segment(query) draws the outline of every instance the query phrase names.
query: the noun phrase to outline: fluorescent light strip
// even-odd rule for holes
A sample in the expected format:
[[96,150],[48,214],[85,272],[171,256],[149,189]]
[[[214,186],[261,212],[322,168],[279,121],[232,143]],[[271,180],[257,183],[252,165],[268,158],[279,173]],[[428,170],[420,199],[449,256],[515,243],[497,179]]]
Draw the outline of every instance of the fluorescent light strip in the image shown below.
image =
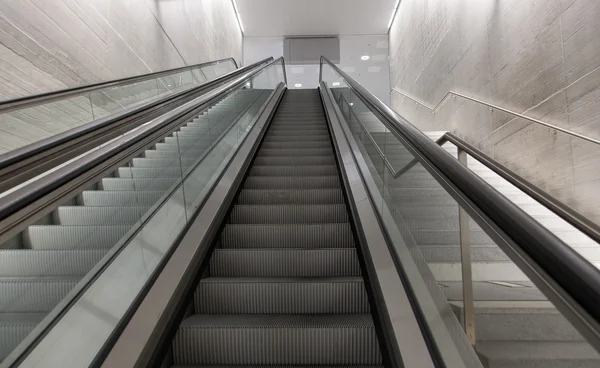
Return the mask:
[[235,0],[231,0],[232,4],[233,4],[234,10],[238,24],[243,35],[244,31],[241,19],[237,5]]
[[399,6],[400,0],[396,0],[396,2],[390,19],[389,23],[387,27],[389,32],[390,29],[393,22]]

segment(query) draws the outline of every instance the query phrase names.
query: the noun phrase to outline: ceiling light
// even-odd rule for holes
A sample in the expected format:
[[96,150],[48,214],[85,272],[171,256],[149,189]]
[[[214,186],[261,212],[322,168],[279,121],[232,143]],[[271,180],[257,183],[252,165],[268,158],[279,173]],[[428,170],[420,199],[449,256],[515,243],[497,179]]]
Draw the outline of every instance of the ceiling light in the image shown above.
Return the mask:
[[366,60],[364,61],[369,60],[370,57],[367,55],[363,55],[365,56],[361,56],[361,60]]
[[235,13],[238,24],[243,35],[244,31],[243,26],[241,20],[241,19],[237,5],[235,0],[231,0],[232,4],[234,8],[234,13]]
[[334,82],[333,81],[332,86],[338,86],[341,84],[338,82]]
[[246,82],[246,87],[249,87],[247,88],[251,87],[251,83],[250,82]]
[[303,84],[298,83],[297,82],[294,86],[298,88],[303,86],[301,85]]
[[387,27],[389,32],[391,26],[393,22],[398,9],[400,0],[397,0],[392,11],[391,17],[389,23]]
[[355,105],[351,102],[348,104],[351,106]]

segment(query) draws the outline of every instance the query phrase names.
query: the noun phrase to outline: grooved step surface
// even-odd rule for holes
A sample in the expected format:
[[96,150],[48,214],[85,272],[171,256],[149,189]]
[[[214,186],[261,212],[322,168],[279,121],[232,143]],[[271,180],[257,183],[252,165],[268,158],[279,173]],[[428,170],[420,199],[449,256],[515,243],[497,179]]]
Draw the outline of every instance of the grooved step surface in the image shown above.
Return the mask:
[[325,204],[344,204],[344,198],[341,189],[324,189],[302,190],[271,190],[249,189],[243,189],[238,198],[238,204]]
[[196,313],[214,314],[219,313],[248,314],[246,313],[271,314],[343,313],[352,314],[369,313],[369,307],[366,291],[361,277],[325,278],[223,278],[211,277],[201,281],[196,291],[194,300]]
[[24,246],[34,249],[68,249],[99,248],[108,249],[115,245],[130,228],[129,226],[102,226],[98,225],[94,226],[69,226],[47,225],[37,225],[28,227],[23,233]]
[[345,205],[312,205],[294,204],[292,205],[239,205],[235,206],[230,216],[230,222],[240,224],[262,224],[317,223],[343,223],[348,222],[348,217]]
[[328,175],[326,176],[283,176],[249,177],[245,180],[243,187],[249,189],[315,189],[338,188],[341,186],[339,176]]
[[382,360],[375,330],[370,314],[354,315],[335,314],[317,315],[208,315],[196,314],[184,320],[174,339],[173,350],[176,364],[244,364],[293,365],[306,364],[339,365],[344,364],[357,365],[380,365]]
[[210,261],[210,274],[215,277],[323,277],[360,276],[361,272],[355,248],[307,249],[283,249],[216,249]]
[[343,248],[354,247],[353,235],[349,224],[345,223],[339,224],[268,224],[264,225],[250,224],[230,224],[226,225],[221,235],[221,243],[224,248]]
[[83,276],[105,255],[107,251],[103,249],[96,249],[48,250],[20,249],[12,250],[8,249],[0,251],[0,277],[45,277],[68,276]]

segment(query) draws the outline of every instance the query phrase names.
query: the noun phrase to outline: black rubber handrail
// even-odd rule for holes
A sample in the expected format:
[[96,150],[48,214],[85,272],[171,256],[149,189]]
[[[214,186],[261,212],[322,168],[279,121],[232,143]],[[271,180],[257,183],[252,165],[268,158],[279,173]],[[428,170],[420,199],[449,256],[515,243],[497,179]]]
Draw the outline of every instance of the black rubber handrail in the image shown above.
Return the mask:
[[533,262],[531,266],[545,274],[542,279],[547,276],[560,290],[557,299],[562,299],[562,304],[575,311],[570,316],[577,316],[579,326],[586,326],[584,335],[589,338],[596,338],[591,343],[598,349],[600,332],[598,328],[600,321],[600,271],[547,229],[453,157],[405,119],[395,112],[325,57],[321,57],[321,70],[325,62],[344,79],[349,88],[371,109],[392,132],[406,142],[422,162],[435,171],[436,175],[456,189],[459,195],[471,202],[473,210],[480,214],[510,239],[511,243],[497,244],[502,247],[514,245]]
[[194,93],[199,90],[208,90],[224,82],[273,59],[274,58],[270,57],[244,67],[235,70],[201,85],[190,89],[166,96],[163,98],[144,105],[129,109],[117,115],[110,115],[104,118],[98,119],[44,139],[19,148],[0,155],[0,170],[40,153],[56,147],[69,141],[110,125],[118,126],[120,121],[151,106],[155,106],[167,100],[170,100]]
[[238,63],[231,57],[213,61],[165,70],[103,82],[74,87],[66,89],[11,99],[10,100],[0,101],[0,113],[4,113],[10,111],[27,107],[34,105],[47,103],[80,94],[110,87],[133,83],[163,76],[187,70],[199,68],[231,61],[234,63],[235,69],[238,69]]
[[[84,173],[88,170],[141,142],[148,139],[162,128],[174,121],[177,117],[162,117],[130,134],[115,141],[60,168],[55,171],[16,190],[8,196],[0,198],[0,221],[4,220],[18,211],[26,207]],[[259,68],[247,72],[237,78],[227,86],[218,87],[215,95],[210,97],[201,97],[198,99],[209,100],[216,100],[244,84],[248,78],[249,79],[279,61],[283,62],[283,58],[279,58],[268,63]],[[194,109],[194,107],[190,107],[177,115],[179,116]],[[197,106],[206,101],[198,101],[193,104]],[[0,229],[1,234],[5,229]]]
[[[448,131],[434,142],[440,146],[448,142],[453,144],[483,164],[488,168],[541,204],[592,239],[600,244],[600,229],[598,225],[569,206],[543,190],[481,151],[477,148],[449,131]],[[394,178],[398,177],[405,173],[420,162],[414,158],[397,171]]]

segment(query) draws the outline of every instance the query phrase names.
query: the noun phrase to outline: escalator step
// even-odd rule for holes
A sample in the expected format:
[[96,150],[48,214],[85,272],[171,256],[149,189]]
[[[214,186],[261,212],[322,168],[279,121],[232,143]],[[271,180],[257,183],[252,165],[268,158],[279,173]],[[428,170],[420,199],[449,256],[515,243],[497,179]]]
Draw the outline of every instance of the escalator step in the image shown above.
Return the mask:
[[321,141],[317,142],[264,142],[261,146],[261,150],[264,149],[317,149],[326,148],[331,149],[331,143],[327,141]]
[[344,204],[344,198],[341,189],[321,189],[299,190],[296,189],[278,190],[244,189],[240,193],[237,200],[238,204],[314,204]]
[[230,222],[234,224],[289,224],[312,223],[344,223],[349,221],[345,204],[339,205],[236,205],[233,209],[230,215]]
[[221,236],[221,244],[223,248],[233,249],[256,248],[350,248],[354,247],[353,235],[349,223],[340,223],[338,224],[289,224],[267,225],[245,224],[229,224],[225,226]]
[[151,168],[122,167],[117,170],[117,174],[119,178],[157,178],[166,177],[177,178],[181,178],[182,174],[182,169],[178,166],[177,167]]
[[282,165],[253,165],[249,172],[249,176],[327,176],[332,176],[337,174],[337,169],[335,165]]
[[181,161],[181,166],[188,167],[192,165],[196,160],[195,158],[182,157],[181,159],[163,158],[134,158],[132,161],[134,167],[166,167],[179,166]]
[[335,165],[335,159],[333,155],[327,156],[311,156],[289,157],[277,157],[261,156],[257,156],[254,162],[255,165]]
[[340,181],[338,175],[331,175],[329,176],[304,176],[300,177],[292,176],[284,176],[278,177],[274,176],[268,177],[248,177],[244,183],[244,188],[249,189],[316,189],[337,188],[341,187]]
[[46,314],[44,313],[0,313],[0,360],[4,360],[29,333],[42,321]]
[[327,277],[360,276],[361,272],[355,248],[319,249],[278,249],[215,249],[210,261],[210,275],[216,277]]
[[312,278],[224,278],[210,277],[201,280],[196,290],[194,300],[196,313],[211,314],[256,314],[316,314],[335,313],[354,314],[369,313],[369,307],[368,300],[362,277]]
[[83,276],[106,254],[106,250],[102,249],[97,249],[81,250],[77,249],[71,250],[45,250],[23,249],[13,250],[7,249],[0,252],[0,277],[45,277],[68,276]]
[[100,190],[96,191],[85,191],[81,193],[78,200],[79,204],[86,206],[113,206],[118,205],[125,206],[130,205],[149,206],[155,203],[164,195],[165,191],[144,191],[140,190],[118,191],[105,191]]
[[271,142],[269,143],[276,142],[330,142],[330,138],[328,135],[306,136],[298,136],[291,135],[287,136],[266,136],[264,140],[266,142]]
[[39,249],[110,249],[121,239],[130,228],[130,226],[74,226],[52,225],[35,225],[27,228],[23,233],[23,243],[26,248]]
[[284,315],[224,315],[204,315],[198,314],[185,319],[182,323],[174,339],[173,350],[175,364],[199,364],[282,365],[318,364],[325,365],[380,365],[382,361],[374,325],[370,314]]
[[289,148],[287,149],[261,149],[258,153],[258,157],[284,157],[289,156],[293,157],[302,156],[324,156],[333,155],[333,150],[330,148],[308,148],[303,149],[299,148]]
[[63,299],[72,288],[76,285],[80,278],[79,277],[63,278],[14,278],[0,278],[0,310],[4,313],[39,313],[48,312],[53,309],[55,305]]
[[78,206],[62,206],[53,212],[54,223],[62,225],[94,225],[98,224],[109,225],[115,225],[134,224],[139,221],[142,216],[147,212],[150,207],[142,206],[123,206],[119,207],[115,206],[96,207]]
[[[102,189],[108,191],[165,191],[173,187],[174,184],[182,180],[179,178],[166,178],[102,178],[101,185]],[[172,164],[171,166],[179,167],[179,162]]]
[[169,148],[169,147],[164,146],[160,149],[152,150],[145,151],[144,156],[147,158],[176,158],[180,157],[194,158],[198,158],[206,152],[206,148],[198,147],[192,147],[180,150],[178,147],[174,146]]

